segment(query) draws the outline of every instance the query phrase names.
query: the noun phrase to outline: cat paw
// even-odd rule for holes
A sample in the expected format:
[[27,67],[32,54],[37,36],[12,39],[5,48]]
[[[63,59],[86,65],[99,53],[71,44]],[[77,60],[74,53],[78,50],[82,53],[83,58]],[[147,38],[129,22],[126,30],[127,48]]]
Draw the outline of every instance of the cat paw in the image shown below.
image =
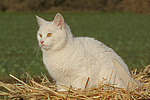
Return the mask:
[[56,91],[61,92],[65,92],[66,91],[67,92],[69,90],[63,89],[59,89]]

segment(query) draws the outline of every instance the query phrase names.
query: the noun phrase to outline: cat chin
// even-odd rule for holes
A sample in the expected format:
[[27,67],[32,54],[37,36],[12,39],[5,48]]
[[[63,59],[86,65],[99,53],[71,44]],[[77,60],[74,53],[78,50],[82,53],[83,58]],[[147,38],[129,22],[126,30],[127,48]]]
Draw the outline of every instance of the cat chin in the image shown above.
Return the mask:
[[41,48],[45,50],[47,50],[51,49],[51,46],[42,46]]

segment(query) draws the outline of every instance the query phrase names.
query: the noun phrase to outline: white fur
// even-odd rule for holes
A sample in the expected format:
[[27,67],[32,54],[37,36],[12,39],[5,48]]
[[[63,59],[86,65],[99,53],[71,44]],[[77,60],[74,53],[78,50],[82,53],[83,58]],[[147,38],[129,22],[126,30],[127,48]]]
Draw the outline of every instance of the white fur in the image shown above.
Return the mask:
[[[39,17],[37,17],[38,24],[40,25],[39,30],[37,34],[38,41],[43,53],[43,61],[47,69],[51,76],[55,79],[57,83],[60,83],[65,85],[68,86],[72,85],[73,87],[80,88],[84,88],[88,78],[90,78],[88,83],[88,87],[94,86],[98,85],[98,83],[103,81],[106,83],[118,84],[115,86],[123,87],[123,88],[127,87],[128,83],[131,82],[136,82],[131,76],[130,74],[127,66],[121,58],[121,57],[116,54],[113,50],[102,43],[92,38],[86,37],[73,37],[69,27],[67,24],[65,24],[64,20],[61,14],[57,14],[54,20],[50,22],[48,22]],[[49,33],[53,33],[51,37],[47,37],[48,32]],[[44,41],[44,47],[40,42],[40,41]],[[39,34],[42,34],[42,38],[39,37]],[[113,74],[112,72],[113,69]],[[106,79],[105,81],[103,80]]]

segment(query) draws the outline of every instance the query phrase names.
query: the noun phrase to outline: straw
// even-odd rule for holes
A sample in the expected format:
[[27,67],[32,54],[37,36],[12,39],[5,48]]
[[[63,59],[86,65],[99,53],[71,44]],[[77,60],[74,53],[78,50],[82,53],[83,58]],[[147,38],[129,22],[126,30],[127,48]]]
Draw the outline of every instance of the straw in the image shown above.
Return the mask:
[[[27,82],[25,82],[15,76],[11,74],[10,73],[10,77],[20,83],[15,84],[11,83],[7,84],[7,83],[0,82],[0,87],[3,87],[4,89],[0,91],[0,96],[5,97],[7,96],[8,100],[14,100],[18,99],[29,100],[56,100],[54,99],[71,100],[77,99],[84,100],[96,100],[103,99],[118,100],[137,99],[149,99],[150,97],[150,76],[149,78],[150,72],[150,65],[146,67],[145,68],[143,71],[139,71],[136,69],[132,71],[131,72],[132,76],[137,80],[143,84],[142,87],[131,87],[129,90],[127,87],[127,89],[116,87],[116,84],[103,84],[103,82],[99,83],[97,86],[90,88],[88,88],[88,85],[90,78],[88,78],[86,83],[85,84],[85,89],[78,89],[76,90],[71,87],[73,86],[67,87],[61,84],[56,85],[57,84],[51,84],[47,77],[46,76],[42,74],[43,78],[39,78],[41,79],[41,82],[38,83],[34,81],[34,80],[28,73],[27,76]],[[59,91],[58,92],[57,87],[59,85],[67,91]],[[111,80],[111,75],[110,78]]]

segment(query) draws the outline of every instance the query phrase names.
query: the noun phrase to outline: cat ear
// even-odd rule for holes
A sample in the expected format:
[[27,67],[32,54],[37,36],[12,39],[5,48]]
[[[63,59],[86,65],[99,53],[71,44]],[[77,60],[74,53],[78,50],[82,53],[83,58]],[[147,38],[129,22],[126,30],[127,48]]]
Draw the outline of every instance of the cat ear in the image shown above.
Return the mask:
[[62,28],[66,27],[65,26],[65,24],[63,16],[59,13],[57,13],[53,21],[53,24],[57,26],[62,30]]
[[45,20],[36,15],[37,22],[39,26],[43,25],[45,22]]

